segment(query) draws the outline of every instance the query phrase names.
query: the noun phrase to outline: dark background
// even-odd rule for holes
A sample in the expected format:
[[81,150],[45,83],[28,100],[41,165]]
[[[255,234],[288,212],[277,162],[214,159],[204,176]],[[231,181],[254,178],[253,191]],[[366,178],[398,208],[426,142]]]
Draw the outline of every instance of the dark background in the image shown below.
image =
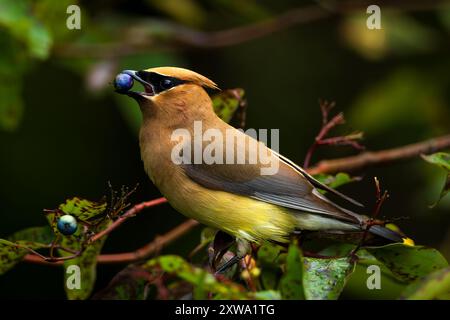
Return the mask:
[[[300,164],[320,127],[321,119],[318,98],[337,101],[336,111],[345,111],[347,122],[337,133],[346,133],[361,129],[365,135],[364,144],[372,151],[410,143],[448,133],[450,116],[450,9],[440,5],[413,10],[401,5],[394,10],[381,6],[383,30],[368,30],[365,26],[365,6],[294,26],[245,43],[215,48],[197,48],[173,45],[169,48],[161,48],[157,42],[142,53],[111,58],[107,46],[103,57],[63,55],[56,49],[67,44],[122,42],[122,26],[155,17],[203,31],[222,30],[271,18],[295,8],[318,4],[314,2],[282,1],[183,1],[190,9],[169,9],[158,1],[81,1],[82,19],[81,30],[65,30],[65,1],[49,1],[40,14],[43,25],[49,24],[54,36],[53,46],[45,56],[37,57],[27,53],[9,27],[0,22],[1,66],[9,65],[0,71],[0,87],[9,88],[21,80],[19,99],[23,102],[22,116],[0,129],[0,238],[27,227],[46,225],[43,208],[55,208],[67,198],[75,196],[96,200],[109,193],[108,180],[117,188],[140,184],[130,202],[136,203],[161,196],[145,175],[140,158],[137,136],[138,110],[134,103],[116,95],[109,83],[121,69],[142,69],[164,65],[186,67],[211,78],[222,88],[244,87],[248,103],[247,126],[254,128],[280,128],[280,152]],[[445,198],[434,210],[427,207],[436,200],[444,181],[444,172],[417,158],[412,160],[357,172],[364,180],[343,187],[342,191],[370,207],[374,204],[373,176],[377,176],[391,195],[381,214],[389,217],[410,217],[396,223],[419,244],[434,246],[450,259],[450,197]],[[21,264],[0,278],[0,298],[64,298],[62,269],[28,264]],[[184,217],[165,204],[151,209],[126,223],[109,237],[103,251],[108,253],[134,250],[183,221]],[[186,254],[199,242],[199,227],[175,243],[163,249],[163,253]],[[97,289],[103,288],[124,265],[99,266]],[[314,156],[313,161],[354,154],[351,148],[322,148]],[[356,286],[348,285],[343,298],[390,297],[390,293],[359,292]],[[9,89],[0,91],[0,99],[7,101],[13,95]],[[19,51],[9,56],[4,53],[10,49]],[[25,5],[34,8],[32,2],[24,1]],[[47,21],[45,9],[52,13]],[[104,80],[88,81],[96,76]]]

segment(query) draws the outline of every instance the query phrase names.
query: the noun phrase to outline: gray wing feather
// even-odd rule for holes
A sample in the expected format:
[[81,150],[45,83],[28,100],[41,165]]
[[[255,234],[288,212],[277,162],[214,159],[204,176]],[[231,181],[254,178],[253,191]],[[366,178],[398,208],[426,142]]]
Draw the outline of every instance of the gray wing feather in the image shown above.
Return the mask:
[[365,206],[355,200],[324,184],[319,181],[306,172],[305,170],[287,158],[273,151],[280,159],[297,171],[303,175],[311,184],[320,189],[324,190],[342,198],[351,203],[357,206],[363,207]]
[[224,165],[217,165],[217,170],[211,170],[211,165],[199,164],[184,164],[182,166],[186,174],[194,181],[205,187],[215,190],[219,190],[250,197],[262,201],[274,204],[299,211],[315,213],[323,215],[332,216],[339,219],[356,223],[360,220],[358,215],[339,207],[321,195],[317,195],[313,186],[301,173],[291,175],[281,172],[275,175],[267,175],[254,177],[247,180],[243,179],[236,181],[225,174],[229,171],[219,169]]

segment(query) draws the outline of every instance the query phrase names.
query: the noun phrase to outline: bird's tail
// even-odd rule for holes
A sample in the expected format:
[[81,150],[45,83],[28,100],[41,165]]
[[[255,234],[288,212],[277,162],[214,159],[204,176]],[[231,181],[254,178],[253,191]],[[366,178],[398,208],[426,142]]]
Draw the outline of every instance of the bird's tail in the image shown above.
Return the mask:
[[374,225],[370,227],[369,232],[375,235],[395,243],[401,243],[409,245],[414,245],[414,244],[413,240],[407,237],[399,231],[396,231],[381,225]]

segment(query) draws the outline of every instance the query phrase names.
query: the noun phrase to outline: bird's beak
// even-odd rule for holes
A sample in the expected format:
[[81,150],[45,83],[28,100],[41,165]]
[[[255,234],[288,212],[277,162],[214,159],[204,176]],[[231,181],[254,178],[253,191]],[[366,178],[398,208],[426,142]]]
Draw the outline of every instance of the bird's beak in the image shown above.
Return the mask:
[[137,75],[137,71],[131,70],[123,70],[122,73],[130,75],[132,78],[142,84],[144,88],[144,92],[139,92],[130,90],[123,94],[126,94],[131,97],[136,98],[141,98],[147,96],[154,96],[155,92],[154,88],[152,84],[144,80]]

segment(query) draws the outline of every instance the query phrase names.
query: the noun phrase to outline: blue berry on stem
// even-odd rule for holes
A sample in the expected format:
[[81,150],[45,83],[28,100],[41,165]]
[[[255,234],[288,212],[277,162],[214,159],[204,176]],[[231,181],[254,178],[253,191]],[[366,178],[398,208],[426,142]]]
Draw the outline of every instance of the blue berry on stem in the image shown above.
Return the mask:
[[119,92],[126,92],[131,89],[134,83],[133,79],[129,74],[121,73],[117,75],[114,81],[114,85],[115,89]]
[[71,235],[75,233],[77,229],[77,222],[75,218],[71,215],[64,215],[60,217],[59,218],[57,222],[57,227],[58,231],[62,233],[64,235]]

